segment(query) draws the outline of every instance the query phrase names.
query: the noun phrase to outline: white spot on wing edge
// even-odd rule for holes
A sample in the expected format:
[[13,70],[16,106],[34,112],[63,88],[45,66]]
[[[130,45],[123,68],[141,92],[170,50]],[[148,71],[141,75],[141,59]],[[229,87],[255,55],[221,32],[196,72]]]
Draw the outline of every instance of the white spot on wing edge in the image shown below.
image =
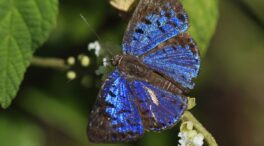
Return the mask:
[[[152,102],[157,106],[159,105],[159,101],[154,91],[147,87],[145,85],[144,88],[148,93],[151,98]],[[157,119],[155,115],[155,114],[152,109],[152,105],[150,103],[150,109],[152,117],[155,119],[154,123],[155,126],[156,124],[155,120],[156,122],[157,120]]]
[[[152,105],[150,105],[150,108],[151,114],[155,120],[156,121],[157,121],[156,117],[154,112],[152,112]],[[156,122],[154,122],[155,126],[156,124]]]
[[154,91],[147,87],[144,87],[144,88],[148,93],[151,98],[151,100],[152,100],[154,104],[158,106],[159,105],[159,101]]

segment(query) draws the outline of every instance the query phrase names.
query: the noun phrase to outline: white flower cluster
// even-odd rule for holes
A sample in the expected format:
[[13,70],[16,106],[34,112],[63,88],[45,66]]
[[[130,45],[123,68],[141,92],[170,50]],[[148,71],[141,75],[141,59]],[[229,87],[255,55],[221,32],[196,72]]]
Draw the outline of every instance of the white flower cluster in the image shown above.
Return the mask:
[[95,55],[98,57],[100,54],[101,47],[98,41],[93,42],[88,44],[88,49],[89,51],[94,50],[95,50]]
[[180,138],[178,146],[202,146],[204,144],[203,139],[204,141],[204,136],[200,133],[199,133],[195,130],[193,128],[193,123],[190,121],[186,122],[183,122],[180,129],[181,129],[179,134],[178,135]]

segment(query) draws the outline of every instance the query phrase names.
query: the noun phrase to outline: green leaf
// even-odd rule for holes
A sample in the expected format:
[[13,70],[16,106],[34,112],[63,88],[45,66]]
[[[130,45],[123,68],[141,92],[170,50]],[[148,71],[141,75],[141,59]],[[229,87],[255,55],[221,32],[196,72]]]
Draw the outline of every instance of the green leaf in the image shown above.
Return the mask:
[[218,17],[218,0],[182,0],[183,7],[184,7],[188,14],[190,22],[190,27],[189,31],[191,35],[195,40],[200,50],[202,56],[206,55],[206,50],[215,31],[217,23]]
[[0,66],[0,104],[3,108],[7,108],[10,104],[12,100],[15,96],[19,88],[19,86],[22,80],[27,67],[29,66],[32,55],[39,46],[46,41],[50,33],[51,29],[55,26],[56,18],[58,10],[58,0],[28,0],[24,1],[18,0],[0,0]]

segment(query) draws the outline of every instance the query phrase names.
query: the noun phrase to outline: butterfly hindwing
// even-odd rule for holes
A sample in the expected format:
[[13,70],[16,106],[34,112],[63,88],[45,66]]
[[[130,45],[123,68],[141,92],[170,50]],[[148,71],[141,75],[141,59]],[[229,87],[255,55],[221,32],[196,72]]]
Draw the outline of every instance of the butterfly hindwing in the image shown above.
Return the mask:
[[187,15],[184,11],[181,4],[180,4],[179,0],[140,0],[140,1],[130,21],[124,36],[123,41],[123,53],[132,55],[136,56],[141,55],[147,52],[158,45],[160,43],[172,37],[182,33],[186,31],[188,27],[188,20]]
[[144,132],[143,126],[141,121],[140,116],[134,101],[134,96],[131,89],[129,82],[117,70],[110,74],[108,78],[103,85],[98,98],[94,107],[91,113],[89,122],[88,131],[87,130],[90,141],[95,142],[105,143],[124,142],[134,140],[142,135]]
[[154,70],[172,79],[178,83],[183,87],[186,88],[191,89],[195,86],[194,85],[192,81],[193,78],[197,77],[199,71],[200,65],[200,58],[198,50],[196,45],[192,38],[186,33],[183,33],[164,42],[160,44],[149,52],[145,54],[140,57],[144,63]]
[[179,119],[183,113],[187,106],[187,100],[186,96],[173,94],[169,92],[154,86],[146,82],[142,81],[135,80],[133,83],[133,91],[135,95],[138,108],[140,112],[141,118],[143,122],[144,127],[146,130],[157,131],[161,131],[161,130],[169,128],[176,124]]

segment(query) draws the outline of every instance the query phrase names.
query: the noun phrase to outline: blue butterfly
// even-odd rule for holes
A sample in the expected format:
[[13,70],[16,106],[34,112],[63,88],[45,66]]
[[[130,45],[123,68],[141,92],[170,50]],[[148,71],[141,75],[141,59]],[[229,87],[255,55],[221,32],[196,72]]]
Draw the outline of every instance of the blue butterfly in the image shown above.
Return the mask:
[[192,38],[186,32],[189,26],[188,18],[181,5],[179,0],[140,0],[125,33],[122,46],[123,54],[114,56],[111,63],[117,68],[107,77],[102,87],[90,116],[89,124],[87,130],[88,136],[90,141],[104,143],[126,142],[135,140],[143,135],[145,131],[159,131],[170,128],[175,125],[187,107],[187,100],[186,95],[190,89],[194,88],[193,78],[197,77],[200,66],[200,59],[198,50],[196,45]]

